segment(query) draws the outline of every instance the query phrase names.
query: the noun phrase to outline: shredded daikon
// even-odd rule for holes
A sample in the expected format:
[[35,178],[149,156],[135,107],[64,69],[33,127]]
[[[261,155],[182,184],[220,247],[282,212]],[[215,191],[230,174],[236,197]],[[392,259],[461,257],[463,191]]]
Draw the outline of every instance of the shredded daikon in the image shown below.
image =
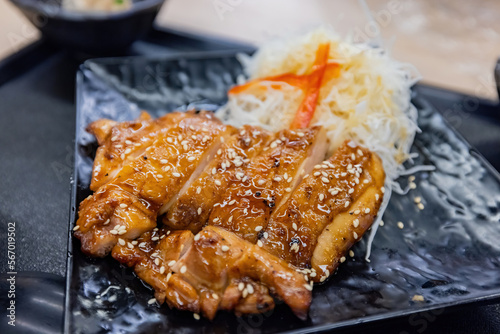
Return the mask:
[[[252,56],[241,55],[240,59],[250,79],[263,78],[288,73],[303,75],[311,72],[318,47],[327,42],[330,46],[328,62],[340,64],[340,71],[338,76],[323,80],[313,118],[310,125],[321,125],[326,128],[329,142],[329,155],[333,153],[345,140],[350,139],[378,154],[382,160],[386,176],[386,184],[387,191],[378,217],[382,217],[392,191],[400,193],[404,192],[395,180],[406,171],[402,163],[411,159],[410,149],[418,130],[417,121],[417,110],[411,103],[411,87],[418,79],[418,75],[412,66],[395,61],[382,48],[374,48],[365,44],[356,44],[339,38],[334,31],[326,27],[321,27],[307,34],[271,43],[262,47]],[[289,127],[303,97],[303,92],[299,89],[284,83],[261,81],[257,88],[229,95],[228,103],[218,111],[217,115],[228,123],[237,126],[245,124],[259,125],[269,130],[276,131]],[[369,241],[370,246],[378,226],[373,226]]]

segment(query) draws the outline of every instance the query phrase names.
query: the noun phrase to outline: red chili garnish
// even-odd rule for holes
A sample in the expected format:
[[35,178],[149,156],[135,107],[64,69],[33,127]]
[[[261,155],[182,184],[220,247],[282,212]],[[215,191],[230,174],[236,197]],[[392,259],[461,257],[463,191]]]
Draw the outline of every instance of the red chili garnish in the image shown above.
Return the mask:
[[326,71],[328,78],[338,75],[340,66],[337,63],[327,64],[329,53],[329,43],[326,44],[321,44],[316,52],[316,57],[313,65],[312,70],[309,74],[299,75],[289,73],[252,80],[242,85],[235,86],[229,90],[228,94],[238,94],[259,83],[265,81],[283,82],[300,89],[304,92],[304,98],[296,113],[295,117],[291,124],[290,129],[306,128],[313,117],[325,73]]

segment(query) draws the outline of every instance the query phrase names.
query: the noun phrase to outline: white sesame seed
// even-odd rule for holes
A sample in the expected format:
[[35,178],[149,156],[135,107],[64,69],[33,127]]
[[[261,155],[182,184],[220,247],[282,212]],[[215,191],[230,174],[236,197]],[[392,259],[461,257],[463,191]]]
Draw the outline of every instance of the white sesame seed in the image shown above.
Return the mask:
[[384,226],[384,222],[382,219],[379,224],[379,226]]
[[409,188],[412,189],[416,189],[417,187],[416,183],[412,182],[409,184]]
[[198,194],[202,193],[201,192],[201,187],[197,187],[196,192]]
[[313,176],[317,177],[318,176],[322,174],[319,172],[315,172],[314,171]]
[[279,176],[277,176],[273,178],[274,181],[279,182],[283,179]]
[[261,240],[259,240],[258,239],[257,244],[259,247],[263,247],[263,244]]
[[342,263],[345,262],[346,259],[345,256],[343,256],[340,258],[340,262]]
[[412,182],[415,180],[415,176],[412,175],[408,177],[408,179],[411,183]]
[[214,181],[214,182],[217,186],[221,186],[221,181],[217,180]]
[[162,164],[167,164],[169,161],[166,159],[161,159],[160,162]]
[[175,177],[179,177],[182,175],[180,173],[176,172],[175,172],[171,174]]
[[298,228],[296,223],[294,223],[296,222],[292,223],[292,227],[296,232]]
[[172,275],[172,274],[170,271],[167,275],[166,280],[166,282],[167,284],[170,279]]
[[258,181],[258,185],[263,185],[265,182],[266,181],[262,179]]
[[383,187],[381,187],[381,192],[384,193],[385,193],[385,188]]
[[197,158],[193,156],[189,156],[191,157],[188,157],[188,161],[191,162],[195,160]]
[[154,298],[150,298],[152,299],[149,299],[147,303],[150,305],[154,304],[156,301],[156,299]]
[[154,262],[157,266],[161,263],[160,262],[159,258],[155,258]]
[[119,205],[121,206],[119,207],[123,208],[127,208],[128,206],[128,205],[123,203]]
[[127,148],[124,152],[124,154],[128,154],[131,153],[131,149],[129,148]]
[[244,287],[245,289],[245,284],[242,282],[241,281],[238,285],[238,289],[239,291],[243,291]]
[[180,273],[183,274],[187,271],[187,268],[184,264],[180,269]]
[[114,230],[111,230],[110,233],[114,235],[118,234],[118,231]]
[[417,207],[419,208],[417,209],[423,210],[424,209],[424,205],[422,203],[418,203]]
[[127,231],[125,230],[121,230],[117,232],[118,235],[122,235],[127,233]]
[[267,239],[269,235],[268,232],[264,232],[263,235],[264,239]]
[[363,211],[367,214],[370,213],[371,210],[368,208],[367,208]]
[[167,140],[168,143],[173,143],[173,139],[170,137],[168,137]]
[[379,194],[375,194],[375,198],[377,202],[378,201],[380,197],[380,195]]
[[146,246],[146,242],[141,242],[139,245],[139,247],[145,247]]
[[221,248],[222,251],[225,252],[229,251],[229,247],[227,245],[223,245]]
[[412,297],[412,301],[416,301],[423,302],[425,300],[424,297],[425,296],[419,295],[415,295]]
[[200,315],[197,313],[193,313],[193,316],[195,320],[200,320]]
[[118,238],[118,243],[123,246],[125,246],[126,243],[125,240],[121,239],[123,238]]
[[230,216],[228,220],[229,223],[231,223],[233,219],[233,216]]
[[118,144],[113,147],[117,148],[119,148],[117,149],[124,147],[120,144]]
[[228,205],[232,205],[235,204],[236,200],[234,199],[232,200],[229,202],[228,201]]
[[304,284],[304,286],[307,290],[311,291],[314,289],[308,284]]
[[329,192],[333,195],[337,195],[339,192],[339,190],[334,188],[331,188],[327,191]]
[[219,298],[219,297],[216,293],[212,293],[212,298],[218,300]]
[[243,182],[247,182],[246,181],[248,178],[249,177],[245,175],[242,179],[241,181]]
[[358,239],[358,235],[354,230],[353,235],[354,239]]
[[354,160],[356,159],[356,157],[354,153],[351,154],[351,159]]
[[242,293],[242,297],[245,298],[248,296],[248,290],[245,288]]
[[321,180],[325,183],[329,183],[329,179],[325,177],[322,177]]
[[199,234],[197,234],[196,236],[195,234],[194,241],[198,241],[200,239],[201,235]]
[[217,217],[213,219],[214,224],[215,223],[219,221],[219,218]]
[[214,169],[213,167],[211,172],[214,176],[216,174],[217,170],[214,166]]
[[403,222],[400,221],[398,222],[397,223],[398,228],[403,229],[404,227],[404,226]]
[[415,203],[420,203],[421,201],[421,197],[415,197],[414,200]]
[[302,132],[297,132],[297,134],[299,137],[303,137],[304,135],[304,133]]
[[324,282],[327,278],[326,276],[322,276],[320,279],[320,282]]
[[323,195],[325,194],[320,194],[319,197],[319,201],[323,201],[325,196]]
[[104,225],[108,225],[110,223],[110,219],[108,219],[102,224]]
[[292,190],[292,189],[288,187],[288,188],[285,189],[286,192],[291,192]]
[[165,268],[166,267],[162,266],[160,268],[160,274],[164,274],[165,272]]
[[156,241],[160,239],[159,238],[158,236],[155,236],[151,238],[152,241]]
[[358,209],[354,211],[354,214],[358,215],[358,213],[359,215],[361,211]]
[[81,226],[76,225],[73,229],[73,231],[77,231],[80,227]]
[[354,191],[354,189],[352,188],[348,190],[348,194],[352,194]]
[[251,284],[247,284],[246,288],[249,294],[253,294],[254,293],[254,289],[252,285]]
[[272,148],[276,148],[277,146],[276,142],[272,142],[270,146]]
[[170,267],[174,266],[176,263],[176,261],[174,260],[170,260],[172,261],[169,261],[167,265]]
[[345,203],[345,208],[349,207],[350,203],[351,202],[347,201]]
[[354,257],[355,254],[354,253],[352,250],[349,250],[349,255],[350,257]]
[[159,174],[155,175],[158,177],[156,178],[162,179],[163,177],[163,175]]
[[359,225],[359,219],[354,219],[353,221],[353,225],[356,229]]
[[258,226],[256,227],[255,228],[256,233],[257,232],[261,231],[263,227],[262,226]]
[[111,139],[111,141],[116,141],[118,138],[118,136],[113,136]]

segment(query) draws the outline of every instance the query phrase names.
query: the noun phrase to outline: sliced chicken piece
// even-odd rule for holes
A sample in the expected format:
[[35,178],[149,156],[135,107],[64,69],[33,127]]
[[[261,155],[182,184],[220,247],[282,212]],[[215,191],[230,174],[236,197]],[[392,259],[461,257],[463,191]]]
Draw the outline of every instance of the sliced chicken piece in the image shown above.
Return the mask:
[[218,150],[216,155],[201,174],[184,192],[180,194],[163,220],[164,224],[175,229],[188,229],[195,233],[199,232],[204,225],[206,225],[214,204],[219,202],[227,190],[228,186],[235,178],[235,173],[241,173],[247,167],[249,160],[261,152],[271,137],[270,133],[258,127],[250,126],[244,126],[239,130],[235,130],[235,134],[226,141]]
[[112,181],[103,186],[91,196],[81,203],[75,236],[82,241],[82,249],[85,253],[96,256],[105,256],[112,248],[120,235],[125,239],[135,239],[141,234],[150,230],[156,226],[156,218],[159,211],[170,202],[189,180],[198,176],[215,154],[223,138],[228,134],[229,128],[205,116],[186,117],[178,122],[176,126],[158,134],[153,143],[145,150],[144,154],[134,159],[129,159],[127,164],[123,167]]
[[197,291],[177,274],[173,274],[170,269],[169,264],[171,265],[181,256],[182,252],[188,249],[193,241],[193,234],[188,231],[176,231],[172,233],[169,231],[159,231],[155,227],[154,231],[145,233],[141,237],[134,241],[126,241],[121,238],[112,251],[112,256],[121,263],[133,268],[139,278],[154,288],[155,292],[155,297],[160,304],[167,303],[169,307],[198,313],[200,308],[200,299]]
[[275,134],[274,138],[264,149],[262,153],[250,160],[248,167],[235,173],[235,178],[227,189],[221,201],[215,204],[209,219],[209,224],[222,227],[236,234],[253,243],[257,242],[259,234],[262,236],[270,216],[275,209],[285,202],[302,178],[304,173],[311,169],[315,163],[324,159],[327,147],[325,133],[320,126],[298,131],[283,130]]
[[99,145],[94,162],[93,170],[90,188],[95,191],[103,185],[113,180],[121,169],[129,160],[134,159],[144,154],[147,147],[151,145],[160,134],[166,132],[171,128],[176,126],[180,120],[190,117],[199,117],[193,113],[175,112],[167,114],[157,119],[151,119],[150,115],[143,111],[139,118],[133,121],[123,122],[119,123],[108,119],[103,119],[93,122],[87,127],[87,131],[95,135]]
[[[217,300],[223,297],[221,303],[225,309],[234,304],[225,300],[228,299],[234,300],[234,292],[226,292],[227,286],[234,286],[238,281],[238,291],[242,292],[241,298],[245,299],[257,291],[258,296],[245,303],[239,303],[239,311],[261,312],[270,308],[269,299],[263,296],[267,290],[262,287],[255,287],[255,283],[266,287],[285,302],[299,318],[305,319],[311,300],[311,285],[305,281],[304,277],[293,269],[285,262],[270,254],[258,246],[250,243],[238,237],[233,233],[221,228],[213,226],[207,226],[196,236],[191,246],[172,268],[174,272],[179,273],[184,280],[200,291],[200,287],[210,290],[212,298],[214,293],[218,296]],[[203,314],[210,318],[212,314],[202,309]],[[249,291],[248,285],[252,286]],[[253,304],[259,302],[263,304]]]
[[134,242],[128,242],[122,239],[113,249],[112,256],[122,263],[132,267],[139,277],[155,289],[155,296],[159,303],[167,302],[168,306],[199,313],[212,320],[218,310],[234,311],[239,314],[260,313],[270,310],[275,305],[270,293],[274,293],[288,304],[297,315],[303,319],[307,316],[307,312],[311,299],[312,286],[298,273],[283,261],[248,242],[221,228],[208,226],[194,237],[190,231],[172,231],[164,229],[146,233]]
[[376,216],[382,201],[385,176],[381,161],[377,155],[351,142],[346,142],[330,159],[315,167],[312,173],[304,178],[296,190],[284,205],[274,213],[266,229],[269,238],[263,240],[264,249],[304,271],[315,281],[324,281],[337,267],[348,249],[361,238]]

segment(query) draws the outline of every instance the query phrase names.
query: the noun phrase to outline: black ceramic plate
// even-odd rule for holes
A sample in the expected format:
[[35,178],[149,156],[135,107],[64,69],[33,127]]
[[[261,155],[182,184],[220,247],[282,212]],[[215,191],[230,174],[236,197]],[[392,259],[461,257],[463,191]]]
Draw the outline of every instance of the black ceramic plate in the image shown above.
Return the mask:
[[[405,196],[393,195],[384,217],[385,225],[379,229],[375,239],[370,264],[364,261],[366,238],[354,247],[354,253],[325,284],[314,289],[308,321],[297,320],[285,305],[279,305],[270,313],[238,318],[232,314],[221,312],[212,323],[206,320],[194,321],[192,314],[146,304],[154,293],[129,270],[110,258],[92,259],[81,254],[79,241],[72,238],[70,232],[65,327],[67,333],[94,333],[109,332],[132,333],[175,332],[189,333],[200,332],[208,333],[219,332],[265,333],[286,331],[311,332],[401,316],[417,312],[500,298],[500,177],[467,143],[450,128],[433,108],[417,97],[413,100],[419,110],[419,124],[423,132],[417,136],[412,150],[420,155],[416,163],[436,166],[435,172],[417,174],[415,181],[418,187]],[[84,131],[86,124],[103,117],[121,121],[134,119],[142,108],[157,116],[176,109],[196,108],[213,110],[225,102],[227,90],[243,72],[233,54],[197,54],[161,59],[130,58],[91,60],[83,64],[78,74],[76,152],[71,226],[73,226],[79,202],[91,193],[88,188],[95,145],[93,137]],[[413,201],[418,195],[426,208],[421,212]],[[424,302],[412,302],[413,295],[424,295]],[[404,229],[397,228],[398,220],[404,222]],[[406,177],[400,180],[404,186],[408,181]]]

